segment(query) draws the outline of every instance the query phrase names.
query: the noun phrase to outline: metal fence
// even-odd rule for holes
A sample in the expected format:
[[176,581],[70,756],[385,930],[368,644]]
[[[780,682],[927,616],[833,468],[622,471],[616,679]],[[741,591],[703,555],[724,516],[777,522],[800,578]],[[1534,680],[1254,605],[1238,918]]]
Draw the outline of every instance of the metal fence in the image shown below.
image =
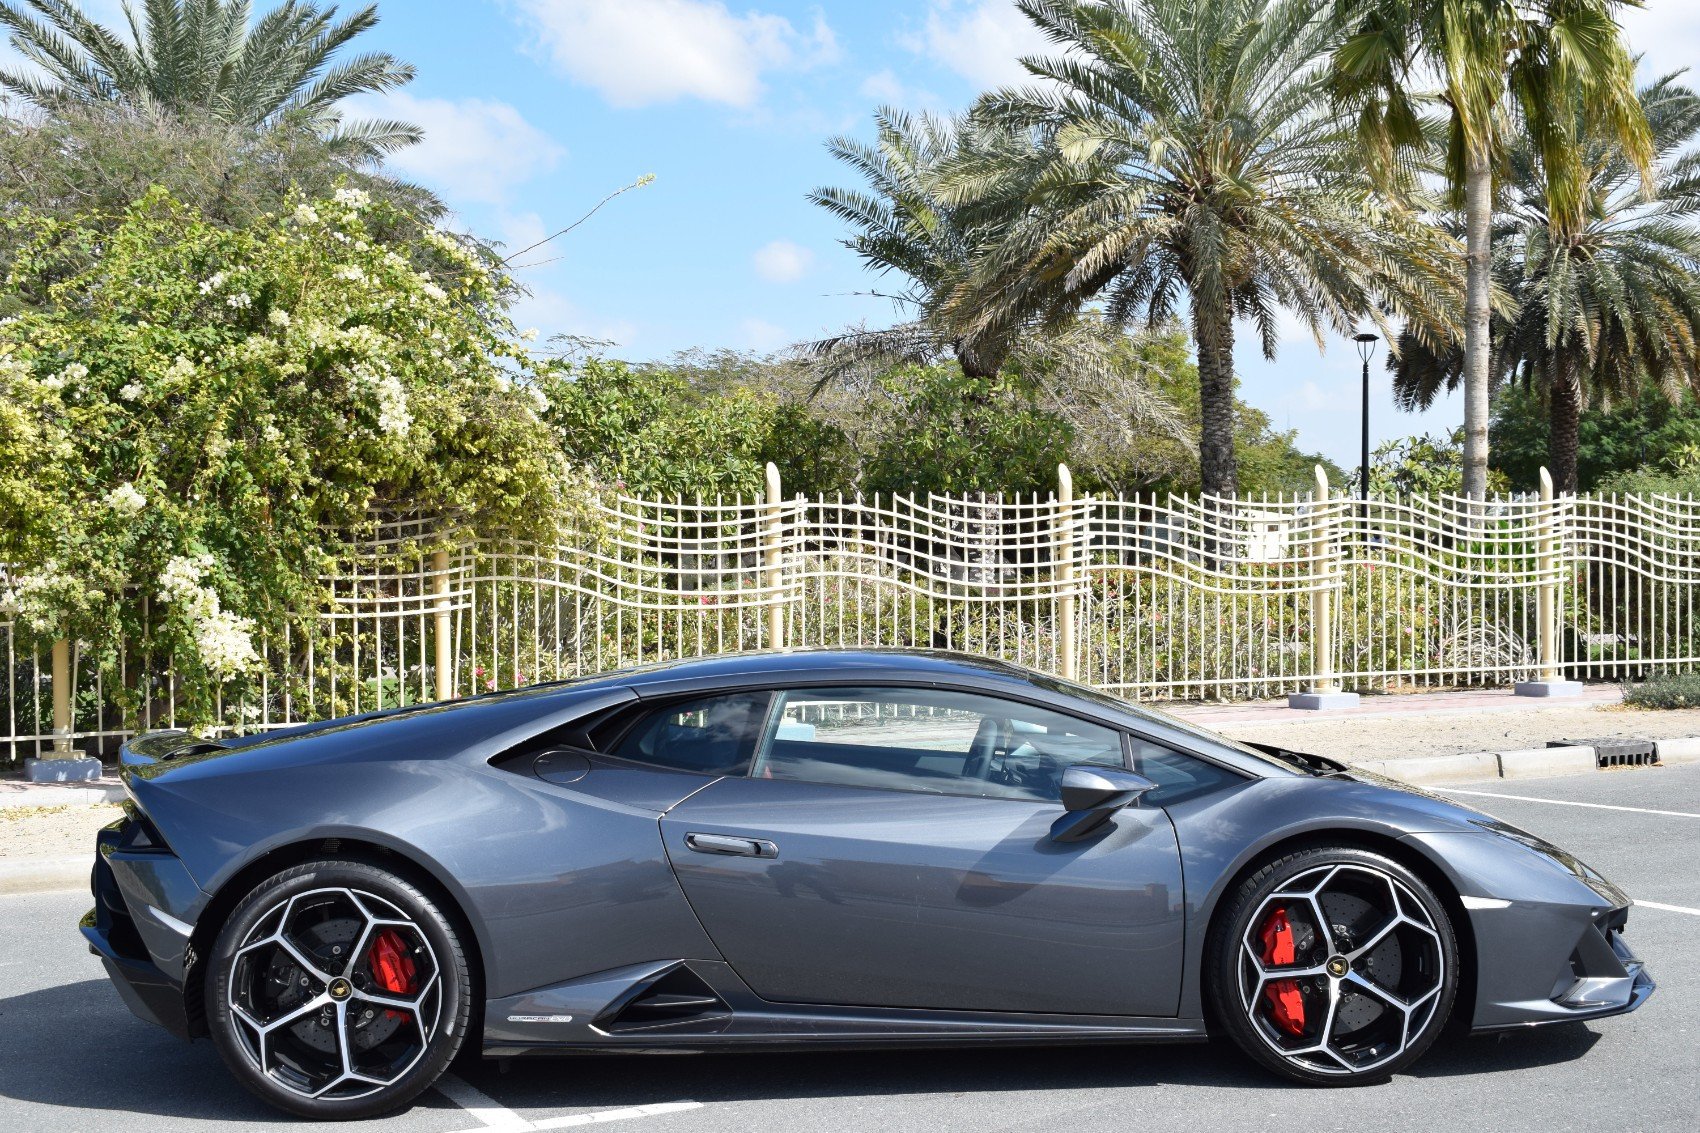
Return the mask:
[[[1074,497],[1065,468],[1056,493],[1018,497],[786,498],[772,470],[764,499],[646,501],[611,495],[597,502],[573,539],[550,545],[489,540],[429,551],[441,534],[424,518],[385,522],[324,580],[329,601],[315,622],[263,642],[264,665],[222,691],[218,727],[251,730],[568,677],[646,662],[770,646],[931,646],[1002,658],[1142,699],[1248,698],[1339,686],[1367,690],[1502,684],[1536,675],[1623,679],[1700,660],[1694,607],[1700,582],[1700,513],[1691,499],[1606,496],[1526,497],[1474,504],[1453,497],[1353,500],[1319,489],[1297,497],[1221,499]],[[118,648],[119,668],[97,673],[73,643],[61,643],[59,663],[0,620],[0,642],[11,679],[0,693],[0,756],[16,759],[72,737],[85,751],[108,752],[133,729],[177,725],[174,666]],[[115,707],[114,684],[148,688],[128,720]]]

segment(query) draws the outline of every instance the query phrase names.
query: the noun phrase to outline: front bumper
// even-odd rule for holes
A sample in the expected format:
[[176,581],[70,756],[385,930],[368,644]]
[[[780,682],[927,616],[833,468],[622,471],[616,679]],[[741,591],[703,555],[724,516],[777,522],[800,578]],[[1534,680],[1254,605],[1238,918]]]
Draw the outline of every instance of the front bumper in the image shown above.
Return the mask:
[[99,956],[123,1001],[138,1017],[161,1026],[181,1038],[195,1037],[200,1031],[198,1004],[185,991],[198,985],[187,922],[178,918],[198,912],[201,895],[179,860],[168,852],[132,852],[122,848],[126,818],[99,832],[90,884],[95,904],[78,926],[92,953]]
[[[1599,910],[1569,908],[1523,910],[1519,916],[1509,909],[1474,914],[1472,918],[1478,941],[1479,989],[1473,1029],[1488,1032],[1555,1023],[1593,1020],[1627,1013],[1640,1007],[1657,987],[1654,979],[1624,939],[1629,906]],[[1519,938],[1517,943],[1491,952],[1507,935]],[[1546,929],[1534,937],[1529,929]]]

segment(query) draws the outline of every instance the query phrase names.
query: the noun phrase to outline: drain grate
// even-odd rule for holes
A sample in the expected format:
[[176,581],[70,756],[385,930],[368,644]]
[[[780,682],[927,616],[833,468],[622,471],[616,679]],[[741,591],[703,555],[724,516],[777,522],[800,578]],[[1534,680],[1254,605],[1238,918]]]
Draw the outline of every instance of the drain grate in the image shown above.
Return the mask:
[[1578,746],[1587,746],[1595,749],[1598,768],[1638,767],[1651,766],[1657,763],[1655,744],[1651,740],[1614,737],[1594,739],[1568,739],[1548,741],[1547,747]]

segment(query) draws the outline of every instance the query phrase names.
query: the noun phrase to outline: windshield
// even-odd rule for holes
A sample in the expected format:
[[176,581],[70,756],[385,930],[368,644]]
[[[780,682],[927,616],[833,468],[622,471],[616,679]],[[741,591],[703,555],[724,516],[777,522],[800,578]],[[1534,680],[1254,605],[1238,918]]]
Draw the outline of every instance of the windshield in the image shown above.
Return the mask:
[[1042,674],[1034,678],[1034,683],[1135,716],[1153,720],[1174,731],[1182,733],[1195,740],[1208,755],[1210,748],[1225,749],[1289,771],[1313,774],[1312,770],[1299,761],[1286,758],[1255,748],[1173,715],[1145,705],[1137,704],[1087,685]]

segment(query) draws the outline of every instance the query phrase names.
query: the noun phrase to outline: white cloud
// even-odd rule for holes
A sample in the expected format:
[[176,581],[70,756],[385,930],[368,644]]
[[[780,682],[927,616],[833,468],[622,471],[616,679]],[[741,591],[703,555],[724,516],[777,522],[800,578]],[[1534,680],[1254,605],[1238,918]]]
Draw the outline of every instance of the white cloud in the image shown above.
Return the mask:
[[745,345],[752,349],[760,351],[775,351],[791,343],[792,337],[782,328],[758,318],[751,317],[743,320],[740,326]]
[[813,28],[803,33],[783,16],[752,10],[736,16],[720,0],[516,0],[556,67],[577,81],[597,90],[615,106],[634,107],[691,97],[743,107],[753,106],[761,94],[764,71],[802,69],[837,59],[838,51],[833,31],[818,13]]
[[905,46],[929,57],[983,88],[1033,83],[1033,76],[1018,62],[1024,56],[1055,54],[1059,52],[1009,0],[932,0],[921,30],[902,39]]
[[346,105],[351,116],[364,117],[389,116],[412,122],[425,130],[425,141],[388,157],[387,164],[443,193],[452,205],[504,203],[515,186],[554,166],[565,151],[545,133],[527,122],[515,108],[505,103],[474,98],[453,101],[439,98],[419,98],[405,92],[395,92],[379,98],[370,96],[350,100]]
[[788,241],[776,240],[759,249],[752,255],[752,263],[758,275],[769,282],[784,283],[794,282],[802,278],[812,266],[814,255],[809,249]]
[[936,95],[925,89],[911,86],[898,77],[891,69],[887,68],[869,75],[857,88],[860,94],[876,101],[879,105],[909,108],[937,106],[940,101]]

